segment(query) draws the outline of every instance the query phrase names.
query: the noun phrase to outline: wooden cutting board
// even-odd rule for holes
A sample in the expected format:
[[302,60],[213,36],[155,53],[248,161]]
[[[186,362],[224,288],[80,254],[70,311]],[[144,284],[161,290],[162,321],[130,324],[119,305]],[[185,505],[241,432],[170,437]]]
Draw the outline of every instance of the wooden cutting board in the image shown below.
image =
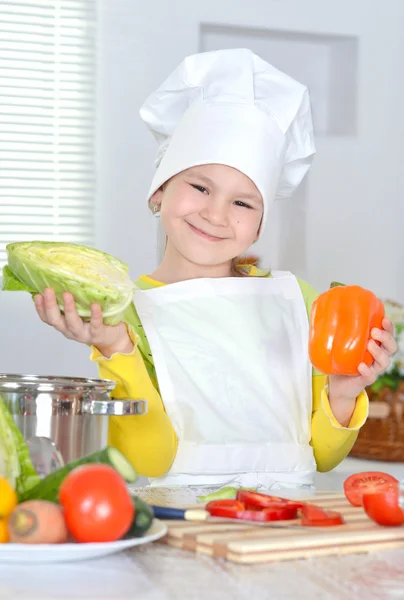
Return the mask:
[[175,521],[164,521],[168,527],[168,533],[161,541],[171,546],[226,559],[238,563],[253,564],[339,554],[362,553],[404,547],[404,526],[396,527],[381,527],[371,521],[362,508],[352,507],[342,494],[313,498],[311,502],[324,508],[341,512],[345,520],[345,525],[325,528],[279,529],[240,523],[218,523]]

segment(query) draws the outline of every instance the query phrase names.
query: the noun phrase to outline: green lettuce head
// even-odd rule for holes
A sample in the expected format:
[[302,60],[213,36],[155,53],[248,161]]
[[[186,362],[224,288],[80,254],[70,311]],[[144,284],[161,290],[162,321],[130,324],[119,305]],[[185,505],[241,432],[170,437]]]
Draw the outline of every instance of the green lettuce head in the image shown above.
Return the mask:
[[27,291],[33,295],[44,292],[45,288],[51,288],[55,291],[59,307],[63,310],[63,292],[69,292],[73,295],[79,315],[84,319],[89,319],[91,312],[91,303],[97,303],[101,306],[105,324],[114,325],[123,320],[125,311],[132,303],[135,286],[128,274],[128,265],[112,256],[92,248],[76,244],[56,242],[33,241],[9,244],[6,248],[8,259],[8,265],[4,267],[2,288],[6,291]]
[[15,423],[0,394],[0,476],[5,477],[19,495],[34,487],[39,483],[40,479],[34,468],[30,455],[28,447],[21,432]]

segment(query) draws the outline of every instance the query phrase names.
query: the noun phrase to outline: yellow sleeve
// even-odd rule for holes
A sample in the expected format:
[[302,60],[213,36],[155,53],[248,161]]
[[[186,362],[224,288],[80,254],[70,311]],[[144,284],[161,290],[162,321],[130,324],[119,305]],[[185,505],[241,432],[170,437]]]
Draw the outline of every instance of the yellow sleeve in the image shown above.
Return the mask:
[[[312,433],[311,444],[313,448],[318,471],[323,472],[330,471],[346,458],[356,441],[360,429],[366,421],[368,414],[368,399],[365,391],[357,397],[355,409],[348,427],[342,427],[333,415],[329,402],[326,385],[327,378],[313,368],[312,386],[313,384]],[[318,294],[305,280],[297,279],[305,302],[308,319],[310,319],[312,305]]]
[[367,419],[369,402],[366,392],[362,392],[357,398],[355,409],[348,427],[342,427],[333,415],[329,402],[326,385],[326,375],[313,375],[313,382],[312,436],[311,444],[319,472],[325,472],[333,469],[346,458],[356,441],[359,431]]
[[91,360],[97,363],[100,377],[117,381],[113,394],[113,398],[144,399],[148,401],[148,414],[134,416],[110,417],[108,443],[121,451],[131,463],[138,474],[149,477],[159,477],[165,474],[171,467],[177,451],[177,437],[168,416],[165,411],[160,395],[154,386],[145,366],[142,356],[137,345],[137,338],[131,329],[130,336],[135,345],[134,350],[129,354],[113,354],[110,359],[106,359],[96,348],[92,348]]

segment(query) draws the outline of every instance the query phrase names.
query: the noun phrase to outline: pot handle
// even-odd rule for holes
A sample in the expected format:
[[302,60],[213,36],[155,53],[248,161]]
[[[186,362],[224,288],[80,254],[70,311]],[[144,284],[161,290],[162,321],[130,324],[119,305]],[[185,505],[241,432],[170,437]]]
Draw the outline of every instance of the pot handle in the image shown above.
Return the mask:
[[141,415],[147,413],[148,407],[147,400],[139,399],[121,399],[99,400],[88,399],[83,401],[82,408],[82,414],[109,416],[120,416]]

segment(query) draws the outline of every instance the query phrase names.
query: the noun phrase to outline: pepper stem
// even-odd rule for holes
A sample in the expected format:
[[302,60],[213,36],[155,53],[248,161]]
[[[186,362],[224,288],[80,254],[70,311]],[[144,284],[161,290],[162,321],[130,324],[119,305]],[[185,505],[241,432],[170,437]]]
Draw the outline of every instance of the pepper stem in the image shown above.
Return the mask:
[[343,286],[347,285],[339,282],[333,281],[330,285],[330,289],[331,289],[338,286]]

